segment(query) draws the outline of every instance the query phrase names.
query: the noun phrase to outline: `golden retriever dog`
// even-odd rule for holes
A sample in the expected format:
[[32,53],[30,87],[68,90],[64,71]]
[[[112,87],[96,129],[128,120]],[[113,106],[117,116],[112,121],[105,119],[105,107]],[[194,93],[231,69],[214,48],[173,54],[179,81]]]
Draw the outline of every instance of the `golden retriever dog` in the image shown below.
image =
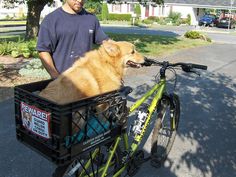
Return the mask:
[[118,89],[122,86],[122,79],[124,75],[126,68],[130,66],[133,67],[140,67],[140,64],[144,62],[144,57],[139,53],[135,50],[135,46],[131,43],[122,41],[118,42],[113,41],[109,40],[110,41],[104,41],[102,45],[97,49],[86,53],[84,57],[82,57],[75,62],[72,67],[67,70],[61,74],[58,78],[53,81],[49,83],[47,87],[41,91],[39,95],[58,104],[65,104],[77,101],[83,98],[94,96],[103,93],[111,91]]

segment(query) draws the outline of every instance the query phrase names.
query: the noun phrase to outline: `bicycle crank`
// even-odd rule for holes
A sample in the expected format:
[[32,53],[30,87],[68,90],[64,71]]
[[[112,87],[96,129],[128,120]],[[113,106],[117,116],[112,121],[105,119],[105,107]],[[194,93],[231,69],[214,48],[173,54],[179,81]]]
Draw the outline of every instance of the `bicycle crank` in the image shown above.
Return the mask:
[[146,162],[146,161],[150,159],[148,158],[145,159],[144,156],[144,151],[142,150],[140,150],[136,152],[133,157],[129,162],[127,169],[127,174],[130,176],[134,176],[138,171],[142,163]]

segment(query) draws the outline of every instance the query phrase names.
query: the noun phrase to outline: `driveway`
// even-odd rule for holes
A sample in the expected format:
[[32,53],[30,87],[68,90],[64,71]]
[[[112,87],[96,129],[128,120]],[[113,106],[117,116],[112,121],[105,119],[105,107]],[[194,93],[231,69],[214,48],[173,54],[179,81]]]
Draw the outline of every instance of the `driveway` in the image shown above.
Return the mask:
[[[202,72],[202,77],[184,74],[178,76],[177,92],[179,95],[182,103],[181,110],[181,120],[178,134],[172,150],[164,166],[159,169],[150,166],[149,162],[143,164],[142,169],[134,176],[139,177],[221,177],[229,177],[236,176],[236,115],[236,97],[235,93],[236,89],[236,74],[235,70],[236,66],[236,59],[235,55],[236,45],[222,44],[214,44],[212,45],[181,51],[165,58],[173,62],[180,61],[193,62],[208,65],[210,69],[206,72]],[[13,100],[11,99],[0,103],[0,148],[1,152],[0,165],[0,177],[50,177],[55,167],[52,163],[46,160],[17,141],[15,137],[14,112]],[[140,97],[140,95],[152,85],[152,78],[158,71],[159,67],[151,67],[149,68],[142,68],[139,70],[130,70],[125,80],[126,85],[132,86],[135,89],[129,98],[129,104],[135,99]],[[143,148],[147,155],[149,152],[149,138],[146,137]]]

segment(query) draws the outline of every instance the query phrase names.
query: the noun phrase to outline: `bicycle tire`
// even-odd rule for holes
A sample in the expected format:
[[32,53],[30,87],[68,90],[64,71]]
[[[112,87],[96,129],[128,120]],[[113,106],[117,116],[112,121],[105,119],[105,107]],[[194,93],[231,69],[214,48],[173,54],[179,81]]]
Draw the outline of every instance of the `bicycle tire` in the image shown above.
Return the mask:
[[[92,159],[92,163],[89,168],[84,171],[82,176],[84,177],[85,176],[98,177],[97,170],[99,171],[99,167],[100,169],[101,165],[104,165],[107,160],[108,156],[109,148],[110,147],[112,146],[112,142],[108,144],[99,146],[101,153],[95,157],[93,161]],[[83,171],[85,165],[91,158],[89,154],[90,154],[94,151],[90,151],[92,152],[89,152],[85,155],[82,156],[85,158],[81,158],[79,164],[80,162],[81,167],[77,170],[76,170],[74,174],[70,175],[68,175],[68,171],[70,171],[71,167],[75,167],[73,165],[74,161],[73,161],[69,164],[59,167],[57,167],[53,175],[53,177],[77,177],[81,176],[81,172]],[[113,165],[109,167],[108,171],[107,176],[113,175],[120,166],[122,162],[121,163],[122,157],[121,150],[119,146],[118,146],[115,152],[114,157],[111,163],[113,164]],[[102,152],[103,154],[105,150],[105,157],[103,157]]]
[[[167,157],[173,145],[176,135],[178,128],[180,116],[180,103],[179,99],[177,95],[174,94],[170,96],[164,96],[159,103],[159,105],[157,109],[157,118],[154,125],[151,143],[151,165],[159,168],[163,164]],[[173,127],[172,125],[173,122],[175,127]]]

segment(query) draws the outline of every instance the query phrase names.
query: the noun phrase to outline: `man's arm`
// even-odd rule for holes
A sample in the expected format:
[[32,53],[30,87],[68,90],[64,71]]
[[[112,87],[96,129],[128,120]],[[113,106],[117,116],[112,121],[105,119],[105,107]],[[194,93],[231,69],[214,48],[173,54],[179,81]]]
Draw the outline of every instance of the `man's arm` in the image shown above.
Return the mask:
[[52,78],[56,78],[60,75],[59,74],[57,70],[54,65],[53,60],[49,52],[39,52],[39,56],[41,60],[43,65]]

